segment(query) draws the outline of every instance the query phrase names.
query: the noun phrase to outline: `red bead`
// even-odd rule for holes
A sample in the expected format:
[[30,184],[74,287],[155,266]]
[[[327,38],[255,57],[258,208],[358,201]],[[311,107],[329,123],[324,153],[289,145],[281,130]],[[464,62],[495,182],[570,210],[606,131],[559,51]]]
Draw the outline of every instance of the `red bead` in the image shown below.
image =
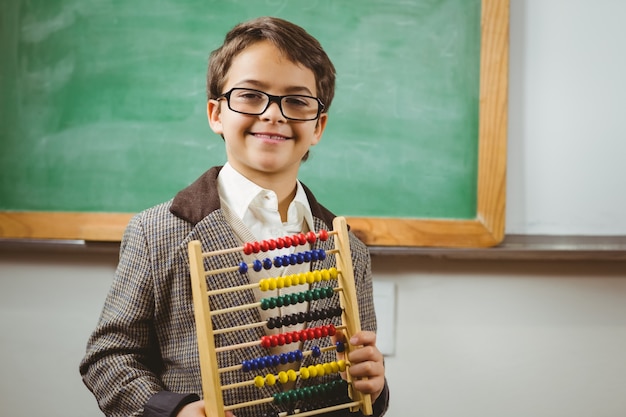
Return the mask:
[[312,340],[316,338],[315,330],[313,329],[308,329],[307,332],[307,336],[309,340]]
[[306,341],[308,338],[308,334],[306,330],[303,330],[299,332],[299,337],[300,341]]
[[327,240],[329,236],[327,231],[323,229],[319,231],[319,238],[321,241],[325,241]]
[[286,248],[288,248],[292,246],[293,242],[292,243],[292,238],[288,236],[287,236],[283,238],[284,246]]
[[285,243],[283,238],[278,238],[274,241],[276,241],[276,248],[278,249],[282,249],[284,247],[284,243]]
[[330,336],[334,336],[336,334],[336,330],[335,326],[331,324],[326,326],[328,330],[328,335]]
[[260,251],[260,243],[258,242],[254,242],[253,245],[253,252],[255,253],[259,253]]
[[277,247],[276,241],[274,239],[270,239],[269,241],[268,239],[269,249],[270,250],[275,250]]
[[284,334],[281,334],[277,335],[277,342],[279,346],[281,346],[285,345],[285,338]]
[[301,334],[297,331],[295,331],[291,333],[292,342],[299,342],[301,340],[300,335]]
[[320,329],[319,327],[314,329],[315,337],[318,339],[322,337],[322,332],[321,327]]
[[293,341],[292,334],[290,333],[285,333],[284,336],[285,344],[291,344]]
[[277,335],[272,335],[271,337],[270,335],[271,343],[271,347],[275,347],[278,346],[278,339]]
[[317,239],[316,235],[313,231],[309,231],[306,235],[306,240],[307,238],[308,243],[312,244],[315,243],[316,239]]
[[325,337],[328,336],[328,328],[326,326],[322,326],[320,330],[321,330],[321,337]]
[[307,243],[307,241],[306,237],[304,233],[301,233],[294,236],[294,239],[298,238],[297,239],[297,241],[299,245],[303,245]]
[[261,343],[262,347],[266,348],[270,348],[271,346],[271,340],[269,336],[263,336],[261,339]]
[[247,255],[249,255],[253,253],[253,244],[251,243],[245,243],[243,248],[243,252]]
[[270,246],[268,241],[267,240],[263,240],[260,244],[260,249],[262,252],[266,252],[268,251]]

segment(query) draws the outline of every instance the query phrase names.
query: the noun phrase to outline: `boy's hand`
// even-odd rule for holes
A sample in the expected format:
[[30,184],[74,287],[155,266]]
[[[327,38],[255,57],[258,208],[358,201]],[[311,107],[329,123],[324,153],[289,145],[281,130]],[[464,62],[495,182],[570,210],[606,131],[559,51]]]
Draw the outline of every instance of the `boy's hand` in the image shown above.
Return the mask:
[[349,341],[350,345],[360,347],[352,349],[349,354],[348,359],[351,365],[348,371],[353,378],[368,378],[364,380],[353,380],[354,388],[359,391],[366,394],[370,394],[373,402],[375,401],[384,389],[385,379],[385,372],[383,360],[383,356],[376,346],[376,333],[368,331],[362,331],[355,334]]
[[[213,416],[206,416],[205,413],[204,401],[202,400],[188,404],[181,409],[175,417],[215,417]],[[233,413],[229,411],[225,411],[225,417],[235,417]]]

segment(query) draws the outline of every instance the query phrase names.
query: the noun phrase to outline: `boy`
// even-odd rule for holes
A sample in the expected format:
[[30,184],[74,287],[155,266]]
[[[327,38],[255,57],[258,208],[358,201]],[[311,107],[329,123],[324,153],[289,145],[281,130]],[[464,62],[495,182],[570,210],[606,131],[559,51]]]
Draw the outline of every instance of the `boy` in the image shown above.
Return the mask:
[[[113,416],[204,416],[201,388],[186,243],[199,238],[205,252],[240,246],[244,243],[330,228],[334,215],[318,203],[309,190],[296,179],[300,164],[307,156],[310,148],[319,142],[326,125],[334,91],[334,67],[318,42],[300,27],[278,18],[259,18],[238,25],[228,33],[222,46],[211,54],[207,79],[208,100],[207,113],[211,129],[224,139],[227,157],[226,166],[212,168],[172,200],[137,214],[129,224],[121,244],[120,261],[98,325],[90,339],[80,369],[84,382],[94,394],[105,414]],[[372,395],[375,416],[384,415],[388,401],[388,389],[385,381],[383,359],[375,344],[375,318],[372,300],[370,257],[364,244],[351,234],[351,248],[363,331],[353,336],[349,343],[360,347],[350,352],[350,374],[368,379],[355,383],[355,389]],[[247,275],[223,274],[209,286],[230,286],[242,284],[236,280],[259,281],[267,272],[251,272]],[[245,387],[224,392],[226,403],[249,401],[259,397],[259,388]],[[264,405],[237,409],[237,417],[276,415],[279,409]],[[311,269],[326,269],[333,265],[330,256],[323,260],[287,268],[285,274]],[[226,317],[231,326],[261,317],[265,313],[254,310],[248,318],[241,312]],[[259,295],[250,291],[237,300],[223,302],[250,303],[259,300]],[[324,305],[320,299],[297,308],[312,311]],[[248,357],[259,357],[256,347],[243,352]],[[241,254],[233,258],[233,263],[254,259]],[[317,242],[310,247],[329,249],[329,242]],[[335,352],[326,352],[324,362],[334,360]],[[264,396],[280,388],[264,386]],[[341,416],[354,415],[345,410],[331,414]],[[283,315],[294,312],[292,306],[281,311]],[[268,330],[249,330],[257,336]],[[217,336],[216,344],[226,343]]]

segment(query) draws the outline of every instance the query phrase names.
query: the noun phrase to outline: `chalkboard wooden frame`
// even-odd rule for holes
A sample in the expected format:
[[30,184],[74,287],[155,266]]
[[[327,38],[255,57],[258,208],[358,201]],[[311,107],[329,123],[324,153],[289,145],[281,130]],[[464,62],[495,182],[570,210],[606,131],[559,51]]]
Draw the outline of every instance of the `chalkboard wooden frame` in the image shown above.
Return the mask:
[[[477,204],[476,217],[469,220],[347,217],[352,230],[368,245],[373,246],[484,247],[494,246],[501,242],[504,236],[506,156],[509,22],[509,0],[482,0],[478,153]],[[124,230],[133,213],[34,212],[0,212],[0,238],[59,239],[97,241],[120,241]]]

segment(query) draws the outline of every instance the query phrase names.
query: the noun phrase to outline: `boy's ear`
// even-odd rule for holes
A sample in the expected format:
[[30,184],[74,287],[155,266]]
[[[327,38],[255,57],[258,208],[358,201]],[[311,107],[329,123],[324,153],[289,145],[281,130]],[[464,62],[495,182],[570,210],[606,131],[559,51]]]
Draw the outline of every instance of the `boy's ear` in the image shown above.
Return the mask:
[[314,135],[315,137],[313,142],[312,145],[316,145],[320,141],[326,126],[328,118],[328,114],[326,113],[322,113],[317,121],[315,126]]
[[212,130],[217,134],[222,135],[223,133],[223,128],[221,120],[220,103],[215,100],[208,100],[207,105],[207,115],[209,124]]

